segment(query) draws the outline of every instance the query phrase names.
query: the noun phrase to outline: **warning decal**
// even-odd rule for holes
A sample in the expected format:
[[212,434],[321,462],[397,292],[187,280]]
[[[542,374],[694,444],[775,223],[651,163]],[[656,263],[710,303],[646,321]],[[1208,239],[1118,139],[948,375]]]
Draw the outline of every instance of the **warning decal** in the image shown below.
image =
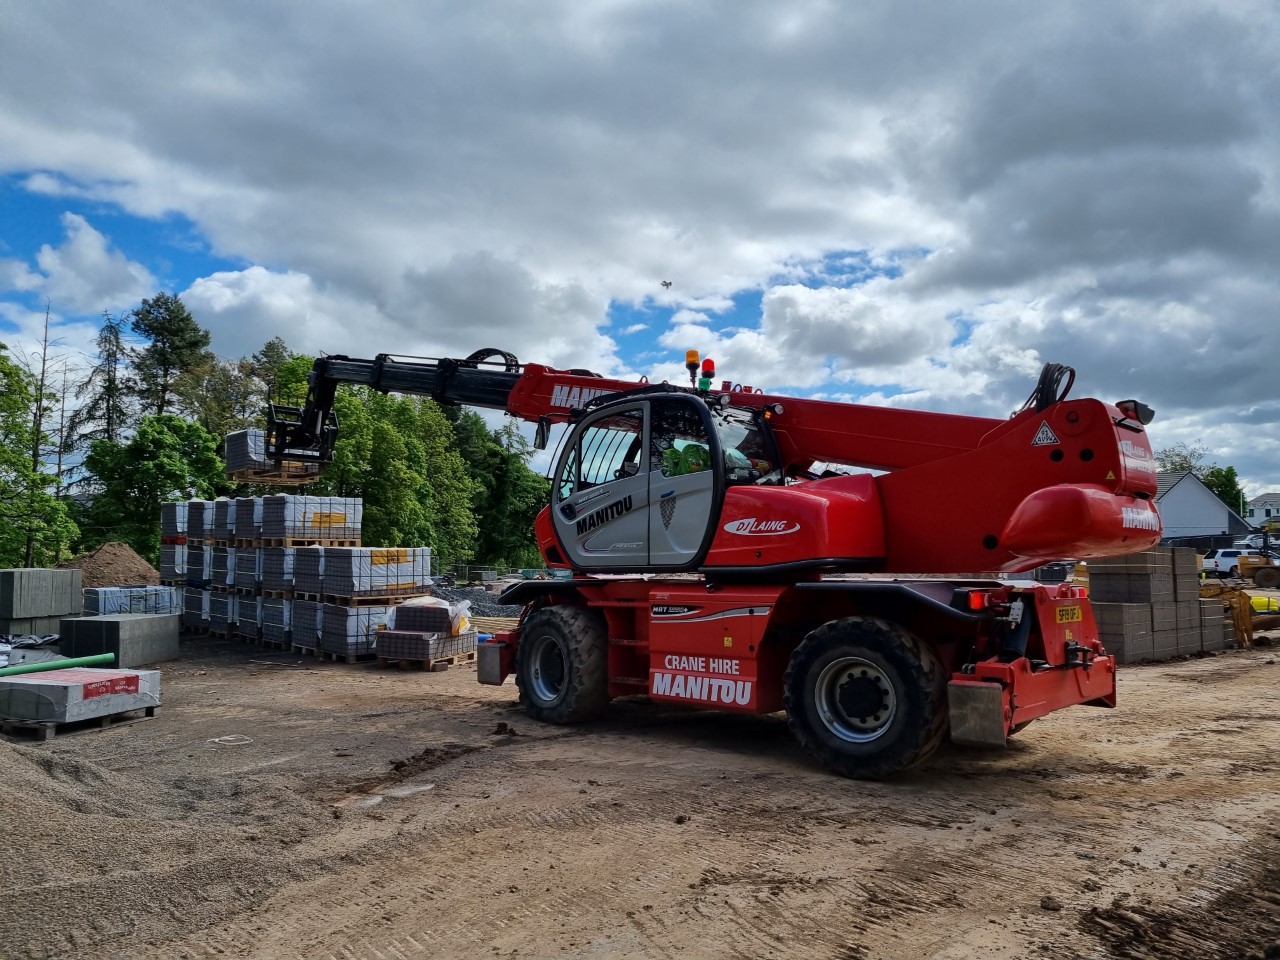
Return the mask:
[[1043,421],[1032,441],[1032,446],[1055,445],[1060,443],[1059,439],[1048,425],[1047,421]]

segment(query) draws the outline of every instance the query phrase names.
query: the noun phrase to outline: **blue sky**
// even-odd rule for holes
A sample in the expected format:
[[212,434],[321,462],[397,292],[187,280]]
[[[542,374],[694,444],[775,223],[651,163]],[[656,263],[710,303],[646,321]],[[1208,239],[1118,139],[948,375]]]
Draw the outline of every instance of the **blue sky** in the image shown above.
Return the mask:
[[1280,486],[1280,398],[1270,361],[1280,253],[1280,14],[1268,4],[1141,6],[1086,0],[1063,10],[976,2],[957,12],[931,5],[728,2],[694,7],[650,2],[590,6],[559,0],[515,10],[501,32],[483,10],[255,4],[258,30],[229,8],[50,2],[10,6],[0,38],[0,336],[19,352],[31,349],[47,303],[68,352],[87,351],[102,311],[124,312],[159,290],[178,291],[224,356],[246,355],[276,335],[301,352],[460,354],[495,345],[530,360],[624,375],[682,378],[685,348],[713,355],[721,376],[788,392],[1002,417],[1021,402],[1046,360],[1077,367],[1077,394],[1141,398],[1156,408],[1155,446],[1202,442],[1215,462],[1236,465],[1251,493]]

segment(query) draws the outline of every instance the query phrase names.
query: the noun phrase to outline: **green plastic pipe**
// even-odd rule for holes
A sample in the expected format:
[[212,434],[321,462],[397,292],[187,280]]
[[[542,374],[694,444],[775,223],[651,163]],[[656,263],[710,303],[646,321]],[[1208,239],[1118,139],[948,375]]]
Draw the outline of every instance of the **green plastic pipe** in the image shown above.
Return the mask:
[[16,665],[0,668],[0,676],[10,676],[65,668],[104,665],[109,665],[114,663],[116,656],[113,652],[85,657],[55,660]]

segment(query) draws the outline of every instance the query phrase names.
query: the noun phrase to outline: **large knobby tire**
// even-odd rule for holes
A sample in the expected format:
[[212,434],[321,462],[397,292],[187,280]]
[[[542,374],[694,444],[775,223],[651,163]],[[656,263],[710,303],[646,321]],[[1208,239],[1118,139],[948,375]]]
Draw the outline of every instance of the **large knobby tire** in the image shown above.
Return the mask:
[[792,655],[784,679],[784,700],[792,731],[803,747],[825,766],[841,774],[858,779],[882,779],[912,767],[927,758],[941,743],[947,730],[946,673],[930,646],[893,624],[879,619],[853,617],[828,622],[808,634]]
[[562,724],[581,722],[599,715],[609,702],[607,629],[604,618],[598,611],[571,605],[555,605],[542,608],[529,616],[521,631],[515,669],[521,704],[530,716],[541,721]]
[[1253,578],[1257,587],[1270,589],[1280,586],[1280,568],[1272,566],[1268,567],[1262,567],[1255,570]]

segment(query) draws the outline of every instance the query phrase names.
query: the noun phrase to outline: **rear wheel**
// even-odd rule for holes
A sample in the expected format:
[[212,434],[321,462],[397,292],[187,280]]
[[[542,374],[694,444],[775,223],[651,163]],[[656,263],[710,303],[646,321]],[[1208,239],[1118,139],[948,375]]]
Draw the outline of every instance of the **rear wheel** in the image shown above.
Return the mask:
[[1239,567],[1233,565],[1230,569],[1228,574],[1230,578],[1239,578]]
[[1275,588],[1280,585],[1280,568],[1274,567],[1263,567],[1256,570],[1254,574],[1254,581],[1257,586],[1261,588]]
[[521,631],[515,671],[521,702],[528,714],[538,720],[561,724],[580,722],[599,715],[608,703],[607,660],[607,634],[603,615],[588,608],[569,605],[556,605],[543,608],[530,615]]
[[942,741],[947,726],[946,675],[931,647],[888,621],[854,617],[832,621],[812,631],[793,652],[784,680],[784,699],[792,731],[802,745],[825,766],[844,775],[862,779],[880,779],[905,770],[927,758]]

